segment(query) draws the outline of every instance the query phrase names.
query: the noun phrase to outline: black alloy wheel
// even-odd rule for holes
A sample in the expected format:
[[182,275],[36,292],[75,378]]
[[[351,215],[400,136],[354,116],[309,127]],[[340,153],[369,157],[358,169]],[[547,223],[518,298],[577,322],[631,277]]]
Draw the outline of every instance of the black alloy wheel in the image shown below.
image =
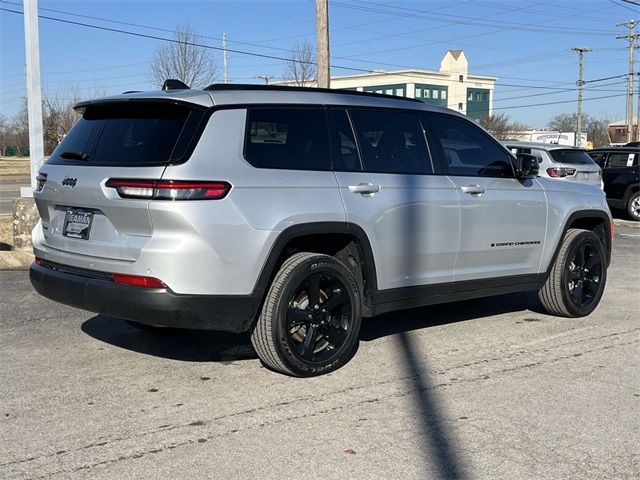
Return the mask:
[[302,359],[308,362],[326,362],[332,359],[345,343],[349,329],[353,322],[351,304],[346,287],[337,275],[327,272],[322,273],[315,273],[306,278],[294,292],[288,304],[286,329],[290,348]]
[[576,249],[572,259],[568,264],[566,274],[567,286],[571,299],[577,307],[582,308],[588,307],[597,297],[601,288],[602,268],[602,261],[601,254],[590,243],[584,243]]

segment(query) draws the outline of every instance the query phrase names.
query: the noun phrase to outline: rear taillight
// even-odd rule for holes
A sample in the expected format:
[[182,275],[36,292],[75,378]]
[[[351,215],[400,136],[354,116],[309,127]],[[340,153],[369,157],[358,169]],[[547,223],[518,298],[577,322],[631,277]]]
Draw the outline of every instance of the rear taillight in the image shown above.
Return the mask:
[[213,182],[191,181],[169,180],[148,180],[126,179],[109,179],[106,183],[106,187],[115,188],[119,196],[123,198],[133,198],[163,200],[214,200],[224,198],[231,189],[231,185],[226,182]]
[[38,173],[36,177],[36,183],[37,181],[36,190],[38,192],[42,190],[47,180],[47,174],[42,173]]
[[547,174],[551,177],[557,178],[561,178],[575,175],[577,169],[570,168],[556,167],[547,168]]
[[124,274],[112,273],[112,279],[117,283],[127,285],[143,287],[148,288],[166,288],[166,286],[161,280],[151,277]]

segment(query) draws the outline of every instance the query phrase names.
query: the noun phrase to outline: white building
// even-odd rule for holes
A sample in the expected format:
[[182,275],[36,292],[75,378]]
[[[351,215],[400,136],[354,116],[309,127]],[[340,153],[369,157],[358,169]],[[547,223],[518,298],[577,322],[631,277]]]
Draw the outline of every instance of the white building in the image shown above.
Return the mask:
[[346,76],[332,77],[330,85],[335,89],[346,89],[402,96],[419,99],[427,103],[447,107],[466,114],[477,119],[490,115],[492,111],[493,95],[496,77],[475,75],[468,72],[468,62],[463,50],[448,50],[441,61],[439,71],[435,71],[416,69],[393,71],[384,71]]

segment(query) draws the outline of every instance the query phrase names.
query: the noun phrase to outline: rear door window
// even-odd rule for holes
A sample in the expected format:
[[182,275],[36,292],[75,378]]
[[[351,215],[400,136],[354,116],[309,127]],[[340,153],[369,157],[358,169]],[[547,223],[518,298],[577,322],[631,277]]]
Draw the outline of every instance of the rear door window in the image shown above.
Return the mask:
[[349,119],[345,110],[341,109],[329,109],[330,131],[332,147],[333,169],[339,171],[362,171],[357,145]]
[[324,109],[320,108],[257,108],[248,110],[247,128],[245,146],[245,158],[252,165],[259,168],[289,169],[298,170],[331,170],[331,165],[329,147],[329,141]]
[[417,113],[391,110],[368,110],[350,110],[365,171],[374,173],[427,174],[433,173],[432,167],[421,123]]
[[594,162],[587,152],[582,150],[570,149],[556,149],[548,151],[553,160],[558,163],[568,164],[587,165],[593,164]]
[[94,165],[138,166],[143,165],[160,165],[184,160],[195,139],[196,131],[204,115],[204,111],[186,106],[168,103],[138,102],[120,102],[87,107],[80,119],[53,152],[48,162],[54,164],[81,163],[89,166]]
[[614,153],[610,153],[607,165],[608,168],[618,168],[630,166],[637,165],[637,154],[626,152],[616,152]]
[[604,152],[590,152],[589,155],[595,163],[601,167],[604,167],[606,158],[606,153]]

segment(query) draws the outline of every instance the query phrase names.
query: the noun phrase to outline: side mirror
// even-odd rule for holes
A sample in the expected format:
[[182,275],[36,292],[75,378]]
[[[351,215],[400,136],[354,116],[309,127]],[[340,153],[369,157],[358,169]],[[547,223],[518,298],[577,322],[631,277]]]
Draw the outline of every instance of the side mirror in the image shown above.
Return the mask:
[[539,163],[536,157],[532,155],[523,153],[518,153],[516,157],[516,177],[520,179],[534,178],[538,176],[539,172]]

